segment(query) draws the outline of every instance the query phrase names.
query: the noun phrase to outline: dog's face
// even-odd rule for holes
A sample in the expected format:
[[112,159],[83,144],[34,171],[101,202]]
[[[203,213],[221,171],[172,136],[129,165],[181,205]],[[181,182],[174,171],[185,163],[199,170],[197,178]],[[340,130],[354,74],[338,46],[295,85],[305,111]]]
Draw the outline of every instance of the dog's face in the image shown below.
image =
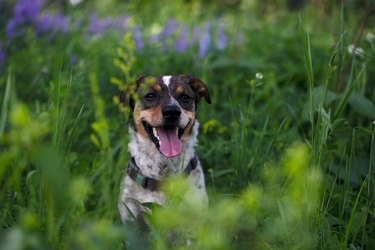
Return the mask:
[[197,104],[202,96],[207,102],[211,102],[207,87],[201,80],[185,75],[177,76],[143,76],[138,78],[137,83],[138,88],[136,101],[133,104],[133,116],[136,133],[152,142],[162,155],[166,157],[171,158],[181,155],[183,144],[180,142],[187,139],[191,136],[196,117]]

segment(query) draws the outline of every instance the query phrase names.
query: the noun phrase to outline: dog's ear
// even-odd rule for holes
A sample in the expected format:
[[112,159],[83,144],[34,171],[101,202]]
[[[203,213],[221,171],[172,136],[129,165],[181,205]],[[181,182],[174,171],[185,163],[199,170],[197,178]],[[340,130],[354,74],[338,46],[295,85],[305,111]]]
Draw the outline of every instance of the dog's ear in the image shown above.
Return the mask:
[[145,78],[145,76],[141,75],[136,79],[135,84],[131,85],[132,87],[129,88],[128,91],[124,90],[121,90],[119,96],[119,100],[121,104],[125,106],[128,105],[130,106],[131,110],[134,110],[135,105],[135,101],[134,96],[140,85]]
[[209,93],[208,88],[200,79],[187,75],[180,75],[180,76],[184,82],[190,85],[190,86],[197,95],[198,96],[198,100],[196,101],[199,101],[201,97],[204,97],[207,103],[211,104],[210,94]]

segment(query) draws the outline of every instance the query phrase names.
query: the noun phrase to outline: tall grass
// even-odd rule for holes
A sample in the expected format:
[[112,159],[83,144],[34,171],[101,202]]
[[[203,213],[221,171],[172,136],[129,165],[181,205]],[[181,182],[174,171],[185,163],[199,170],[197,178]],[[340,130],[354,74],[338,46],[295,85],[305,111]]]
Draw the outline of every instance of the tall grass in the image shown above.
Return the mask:
[[[323,12],[319,6],[308,5],[298,14],[285,10],[281,2],[217,6],[197,1],[178,1],[160,8],[160,3],[144,2],[123,5],[114,1],[103,8],[102,3],[94,2],[93,6],[102,6],[98,13],[129,14],[125,37],[108,27],[103,33],[87,33],[85,25],[48,36],[36,32],[34,20],[22,24],[24,36],[12,37],[6,45],[7,61],[0,65],[1,114],[0,119],[0,246],[5,249],[274,249],[372,249],[375,243],[374,214],[375,125],[374,88],[370,83],[374,76],[374,42],[368,34],[374,33],[369,23],[364,23],[366,12],[349,4],[331,5]],[[210,208],[202,209],[194,194],[185,194],[188,181],[184,179],[169,179],[163,187],[169,198],[165,208],[155,207],[149,219],[150,232],[139,232],[134,223],[121,224],[117,210],[117,202],[121,180],[130,157],[127,148],[127,124],[130,110],[120,104],[118,92],[133,93],[135,77],[141,74],[174,74],[193,73],[208,85],[214,104],[199,103],[198,116],[201,126],[197,151],[204,168],[210,200]],[[74,22],[80,11],[90,14],[91,3],[85,2],[77,7],[70,6],[64,10]],[[192,41],[183,53],[175,49],[179,37],[187,30],[187,41]],[[348,51],[352,43],[363,52]],[[12,13],[13,2],[3,5]],[[1,42],[6,39],[5,31],[0,33]],[[0,22],[10,18],[10,14],[0,18]],[[34,63],[26,63],[24,58],[32,58]],[[227,47],[217,46],[217,39]],[[180,7],[191,11],[182,13]],[[217,36],[222,31],[226,38]]]

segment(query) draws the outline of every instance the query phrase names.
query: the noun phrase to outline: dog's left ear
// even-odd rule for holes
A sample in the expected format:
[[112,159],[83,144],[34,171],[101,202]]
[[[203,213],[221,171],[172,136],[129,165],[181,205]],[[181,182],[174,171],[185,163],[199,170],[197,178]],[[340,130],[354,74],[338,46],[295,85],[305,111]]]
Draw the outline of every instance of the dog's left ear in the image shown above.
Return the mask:
[[201,97],[204,97],[207,103],[211,104],[211,101],[209,92],[207,86],[201,80],[191,76],[187,75],[180,75],[180,76],[184,82],[190,85],[190,86],[197,95],[198,96],[198,100],[196,101],[199,101]]

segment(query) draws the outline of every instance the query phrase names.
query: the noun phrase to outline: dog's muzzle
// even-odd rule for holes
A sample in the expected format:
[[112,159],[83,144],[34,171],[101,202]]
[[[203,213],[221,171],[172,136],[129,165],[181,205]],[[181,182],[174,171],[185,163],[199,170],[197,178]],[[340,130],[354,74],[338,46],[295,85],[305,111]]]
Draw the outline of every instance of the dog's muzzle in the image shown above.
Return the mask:
[[171,158],[175,157],[181,154],[182,150],[182,144],[180,139],[184,132],[186,128],[190,123],[190,122],[184,127],[180,127],[179,123],[181,115],[181,111],[180,107],[175,104],[167,104],[162,108],[162,112],[163,120],[162,125],[154,127],[147,123],[148,122],[143,121],[143,125],[150,138],[154,143],[159,152],[166,157]]

